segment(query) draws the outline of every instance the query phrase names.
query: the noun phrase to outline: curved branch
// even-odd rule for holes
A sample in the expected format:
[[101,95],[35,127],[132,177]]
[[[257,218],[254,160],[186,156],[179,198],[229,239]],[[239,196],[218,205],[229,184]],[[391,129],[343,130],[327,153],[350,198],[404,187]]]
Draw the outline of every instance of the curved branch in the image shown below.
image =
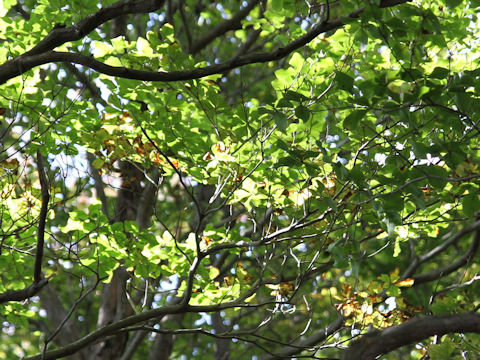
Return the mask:
[[99,26],[108,21],[120,16],[127,14],[148,13],[158,10],[163,4],[165,0],[148,0],[136,1],[132,0],[128,1],[123,0],[106,7],[102,8],[93,14],[86,17],[76,24],[63,28],[59,27],[52,29],[48,35],[33,48],[20,57],[36,55],[47,52],[67,42],[80,40]]
[[413,276],[411,277],[415,280],[415,284],[418,284],[438,279],[451,273],[455,271],[461,267],[466,264],[474,257],[478,250],[480,243],[480,230],[477,230],[475,234],[472,242],[468,250],[462,256],[452,263],[442,268],[423,274]]
[[[83,65],[106,75],[114,76],[122,78],[159,82],[182,81],[196,79],[215,74],[220,74],[233,69],[250,64],[267,62],[281,59],[307,44],[322,33],[338,29],[344,25],[341,19],[328,22],[318,22],[305,34],[286,45],[269,52],[243,55],[219,64],[187,70],[166,72],[144,71],[121,67],[110,66],[92,58],[81,54],[51,51],[54,47],[71,40],[78,40],[81,33],[77,33],[77,25],[63,29],[55,29],[32,50],[18,57],[7,62],[0,66],[0,84],[20,75],[37,66],[53,62],[68,62]],[[398,0],[394,1],[386,1],[379,6],[386,7],[400,4],[410,0]],[[357,18],[364,10],[364,6],[348,14],[345,18]],[[62,34],[59,40],[52,39],[51,34]],[[82,27],[89,30],[92,25]],[[161,1],[150,0],[156,4]],[[87,17],[78,24],[91,18]],[[101,10],[90,17],[95,17]],[[98,20],[92,23],[96,24],[100,21]]]
[[156,317],[160,317],[169,314],[179,313],[183,311],[185,307],[178,305],[171,306],[168,306],[152,310],[125,318],[116,322],[103,327],[64,347],[26,358],[26,360],[45,360],[56,359],[70,355],[93,343],[97,342],[105,337],[113,334],[124,328]]
[[443,242],[425,254],[422,255],[415,258],[404,272],[401,277],[401,279],[405,279],[411,276],[418,267],[423,263],[429,260],[438,255],[451,245],[457,242],[463,236],[472,232],[476,230],[480,230],[480,220],[479,220],[463,228],[457,232],[453,235],[450,233],[442,237]]
[[214,312],[232,308],[243,307],[254,307],[263,305],[255,305],[245,304],[244,300],[252,295],[258,289],[257,284],[253,284],[251,289],[241,296],[238,300],[212,305],[199,305],[193,306],[183,303],[166,306],[147,311],[127,317],[110,324],[90,333],[76,341],[69,344],[63,347],[40,354],[26,358],[25,360],[46,360],[62,358],[73,354],[89,345],[97,342],[106,337],[117,333],[124,328],[141,323],[156,318],[171,314],[192,313]]
[[235,14],[232,18],[225,21],[215,27],[195,42],[190,49],[190,53],[193,54],[197,53],[218,37],[222,35],[231,30],[235,30],[241,28],[241,20],[245,18],[250,12],[261,0],[250,0],[245,7]]
[[480,314],[469,313],[463,314],[441,315],[416,318],[399,325],[387,328],[381,331],[376,331],[369,333],[352,343],[342,360],[371,360],[375,359],[380,355],[385,354],[406,345],[415,343],[435,335],[444,335],[450,333],[480,333]]
[[48,283],[49,279],[44,278],[38,282],[35,282],[31,285],[23,289],[19,290],[11,290],[0,294],[0,304],[11,301],[22,301],[27,299],[35,295]]

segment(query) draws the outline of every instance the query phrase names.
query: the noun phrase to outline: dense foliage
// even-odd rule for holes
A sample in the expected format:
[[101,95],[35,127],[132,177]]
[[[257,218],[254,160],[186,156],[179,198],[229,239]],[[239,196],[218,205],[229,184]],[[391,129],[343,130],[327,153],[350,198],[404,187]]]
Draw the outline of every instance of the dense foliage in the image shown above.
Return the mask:
[[382,354],[384,359],[476,359],[480,351],[479,248],[480,126],[479,1],[331,0],[194,1],[190,0],[72,0],[4,0],[0,13],[0,268],[1,358],[54,359],[273,359],[288,358],[373,359]]

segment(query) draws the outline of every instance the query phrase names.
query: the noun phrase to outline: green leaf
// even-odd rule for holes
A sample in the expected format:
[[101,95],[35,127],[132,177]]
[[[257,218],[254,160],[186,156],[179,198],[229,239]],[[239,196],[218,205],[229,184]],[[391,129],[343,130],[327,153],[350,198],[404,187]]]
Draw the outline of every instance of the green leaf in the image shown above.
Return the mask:
[[304,121],[308,121],[310,117],[310,112],[307,107],[303,106],[304,105],[300,105],[295,108],[295,116],[300,119]]
[[338,85],[340,89],[350,92],[353,90],[354,79],[348,75],[338,70],[335,74],[335,81]]
[[451,9],[453,9],[458,6],[462,3],[464,2],[461,0],[446,0],[447,7]]
[[366,188],[368,187],[367,182],[366,184],[365,179],[364,170],[361,168],[362,167],[358,165],[351,169],[349,173],[349,178],[353,180],[356,185],[361,189]]
[[478,101],[469,94],[470,93],[464,92],[458,92],[455,94],[456,100],[456,101],[461,111],[466,112],[468,112],[472,106],[474,102]]
[[402,193],[393,193],[395,194],[390,194],[382,197],[382,206],[384,209],[388,209],[391,211],[402,211],[404,207],[404,200],[401,194]]
[[433,71],[431,72],[430,77],[440,79],[446,79],[450,74],[450,70],[446,69],[448,68],[439,67],[435,67]]
[[277,111],[273,112],[273,117],[274,121],[277,126],[278,130],[282,131],[280,132],[285,132],[287,127],[287,116],[280,112]]
[[331,253],[334,260],[334,265],[340,269],[344,269],[349,267],[349,262],[348,260],[349,256],[349,252],[347,248],[338,243],[337,243],[329,245],[329,249],[330,253]]
[[292,101],[300,103],[307,101],[308,101],[308,98],[300,93],[289,90],[282,96],[289,101]]
[[447,360],[451,359],[451,355],[455,349],[455,346],[451,339],[447,337],[443,339],[441,343],[437,344],[429,344],[427,352],[428,354],[432,360]]
[[367,113],[367,111],[365,110],[356,110],[352,112],[343,120],[343,126],[348,130],[354,131],[359,130],[361,129],[362,121]]
[[464,213],[466,217],[472,218],[475,214],[476,212],[480,210],[480,204],[479,197],[477,193],[471,193],[469,194],[464,196],[461,201],[462,205],[463,213]]

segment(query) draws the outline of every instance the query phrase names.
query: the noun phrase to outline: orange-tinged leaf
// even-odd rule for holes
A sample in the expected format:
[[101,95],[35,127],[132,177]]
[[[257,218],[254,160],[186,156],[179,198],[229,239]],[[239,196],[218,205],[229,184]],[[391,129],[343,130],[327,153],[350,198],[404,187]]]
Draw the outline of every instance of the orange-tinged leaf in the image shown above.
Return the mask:
[[125,122],[129,122],[133,120],[129,113],[130,112],[123,112],[121,116],[120,121]]
[[214,158],[213,157],[210,153],[211,152],[207,152],[203,157],[203,160],[205,161],[209,161]]
[[217,152],[222,153],[227,151],[227,148],[226,148],[224,143],[223,142],[219,142],[212,147],[215,152]]
[[280,294],[284,296],[289,294],[293,292],[294,290],[294,284],[289,282],[282,282],[279,287],[280,289]]
[[0,165],[2,167],[6,169],[15,169],[19,167],[19,161],[15,158],[11,158],[13,159],[8,159],[1,162]]
[[334,180],[336,179],[336,175],[333,173],[327,177],[321,180],[325,188],[325,190],[328,196],[332,196],[335,195],[336,191],[336,185]]
[[154,159],[152,159],[152,162],[155,163],[159,164],[163,163],[163,161],[159,153],[157,152],[155,152],[154,155]]
[[137,153],[141,156],[144,156],[145,154],[145,147],[144,149],[143,145],[139,145],[141,146],[137,146],[136,149]]
[[211,243],[212,239],[211,238],[206,236],[202,236],[202,238],[205,242],[207,246]]
[[368,297],[372,302],[372,303],[376,304],[374,303],[379,303],[383,301],[383,298],[381,296],[375,295],[373,296],[368,296]]
[[432,188],[426,187],[421,187],[421,191],[426,195],[430,195],[430,194],[433,190]]
[[349,301],[349,302],[341,304],[337,304],[336,308],[338,309],[336,310],[342,311],[344,316],[348,317],[349,316],[356,311],[359,310],[358,305],[356,302],[353,302]]
[[346,297],[349,297],[352,289],[352,286],[346,283],[343,283],[341,286],[341,290],[342,294]]
[[399,281],[398,281],[394,284],[398,287],[409,287],[413,286],[414,282],[414,279],[412,278],[407,278],[407,279]]

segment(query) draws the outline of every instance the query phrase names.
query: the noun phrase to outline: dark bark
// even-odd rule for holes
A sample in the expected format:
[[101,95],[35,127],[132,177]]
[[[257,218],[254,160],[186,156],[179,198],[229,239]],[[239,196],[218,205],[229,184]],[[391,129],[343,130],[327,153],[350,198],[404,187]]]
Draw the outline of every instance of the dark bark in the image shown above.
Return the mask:
[[11,301],[22,301],[27,299],[35,295],[48,283],[48,279],[42,279],[41,281],[35,282],[31,285],[23,289],[19,290],[10,290],[0,294],[0,304]]
[[[110,66],[85,55],[75,53],[51,51],[56,47],[70,41],[78,40],[105,22],[123,14],[154,11],[162,5],[164,1],[157,1],[127,2],[128,6],[121,7],[117,3],[100,10],[71,27],[54,29],[36,46],[31,50],[20,56],[7,62],[0,66],[0,84],[4,83],[10,79],[20,75],[33,68],[40,65],[53,62],[69,62],[83,65],[104,74],[123,78],[159,82],[178,81],[196,79],[215,74],[221,74],[235,68],[255,63],[262,63],[279,60],[307,44],[322,33],[335,30],[341,28],[344,24],[341,19],[325,22],[321,21],[316,24],[305,34],[285,45],[269,52],[254,54],[248,54],[231,59],[223,63],[187,70],[166,72],[144,71],[121,67]],[[382,1],[380,7],[387,7],[397,5],[409,0]],[[363,6],[347,15],[346,18],[357,18],[364,10]]]
[[480,314],[472,313],[467,313],[463,314],[439,315],[433,316],[419,317],[396,326],[390,327],[380,331],[375,331],[367,334],[353,343],[345,354],[342,360],[372,360],[383,354],[390,352],[405,345],[412,344],[425,339],[434,335],[444,335],[450,333],[480,333]]

